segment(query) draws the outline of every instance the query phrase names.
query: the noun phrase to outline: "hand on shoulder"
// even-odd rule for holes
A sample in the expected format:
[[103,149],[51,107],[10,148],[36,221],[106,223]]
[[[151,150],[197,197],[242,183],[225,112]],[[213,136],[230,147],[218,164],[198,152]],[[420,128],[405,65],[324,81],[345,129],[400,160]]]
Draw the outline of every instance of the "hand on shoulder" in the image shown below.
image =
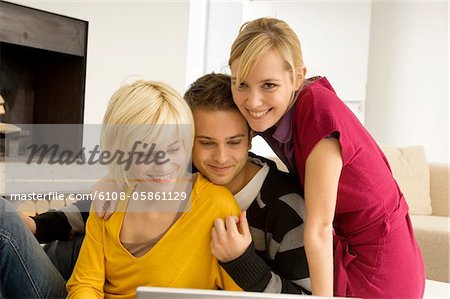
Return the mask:
[[114,193],[118,194],[123,191],[123,186],[119,186],[115,180],[107,176],[106,176],[95,183],[91,188],[91,193],[93,201],[93,206],[95,213],[97,217],[102,218],[106,220],[114,213],[117,207],[117,200],[110,200],[116,197],[111,195]]

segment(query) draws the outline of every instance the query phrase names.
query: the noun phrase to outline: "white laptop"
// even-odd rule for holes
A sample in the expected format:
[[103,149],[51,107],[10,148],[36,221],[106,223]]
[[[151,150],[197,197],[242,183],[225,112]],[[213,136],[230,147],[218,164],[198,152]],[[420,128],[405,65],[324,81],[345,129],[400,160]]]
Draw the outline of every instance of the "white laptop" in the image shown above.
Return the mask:
[[[277,299],[290,299],[303,297],[302,295],[284,294],[261,293],[249,292],[237,292],[213,290],[184,289],[178,288],[146,287],[137,287],[137,299],[217,299]],[[426,283],[424,298],[450,298],[450,284],[436,281],[427,280]],[[305,294],[304,297],[313,298],[325,298],[327,297],[306,296]]]
[[[216,290],[205,290],[193,289],[175,288],[153,287],[137,287],[136,299],[223,299],[291,299],[303,297],[302,295],[286,294],[260,293],[256,292],[240,292]],[[324,297],[317,297],[304,295],[304,297],[313,298],[326,298]]]

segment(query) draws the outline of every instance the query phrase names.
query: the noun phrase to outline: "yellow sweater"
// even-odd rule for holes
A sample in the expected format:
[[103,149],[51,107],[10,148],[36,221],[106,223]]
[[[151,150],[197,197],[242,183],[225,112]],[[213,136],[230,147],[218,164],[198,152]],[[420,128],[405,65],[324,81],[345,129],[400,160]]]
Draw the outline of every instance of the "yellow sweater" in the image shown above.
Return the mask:
[[211,289],[241,290],[219,265],[217,259],[212,256],[210,250],[210,234],[213,223],[216,218],[223,218],[230,215],[238,215],[240,211],[232,195],[226,188],[214,185],[207,180],[203,176],[199,175],[193,187],[191,198],[191,210],[183,213],[180,217],[150,251],[138,258],[130,254],[121,244],[119,238],[121,227],[125,213],[121,212],[114,213],[109,220],[105,221],[91,214],[88,220],[85,238],[73,273],[67,284],[68,298],[125,298],[134,298],[137,286],[150,286]]

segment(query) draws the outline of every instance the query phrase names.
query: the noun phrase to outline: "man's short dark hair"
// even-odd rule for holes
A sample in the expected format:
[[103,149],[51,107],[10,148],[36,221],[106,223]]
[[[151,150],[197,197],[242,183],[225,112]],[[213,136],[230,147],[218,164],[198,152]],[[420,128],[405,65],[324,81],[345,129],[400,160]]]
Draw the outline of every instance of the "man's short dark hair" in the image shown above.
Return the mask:
[[184,97],[192,111],[199,109],[224,111],[232,111],[234,110],[239,111],[233,100],[231,90],[231,76],[224,74],[209,73],[201,77],[191,84],[189,88],[184,95]]

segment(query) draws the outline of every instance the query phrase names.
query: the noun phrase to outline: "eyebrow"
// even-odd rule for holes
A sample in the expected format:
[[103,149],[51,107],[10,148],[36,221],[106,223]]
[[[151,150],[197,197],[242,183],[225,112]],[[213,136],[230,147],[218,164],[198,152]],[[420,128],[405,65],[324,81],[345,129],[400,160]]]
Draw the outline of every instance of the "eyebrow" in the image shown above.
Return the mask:
[[167,148],[172,146],[178,143],[180,143],[180,141],[178,140],[168,145]]
[[[226,140],[228,140],[240,138],[244,138],[245,136],[245,134],[239,134],[229,137],[227,137]],[[203,135],[202,135],[195,136],[195,139],[200,139],[215,140],[214,138],[207,136]]]
[[206,136],[202,135],[199,135],[195,136],[195,139],[204,139],[213,140],[213,138]]
[[246,136],[243,134],[240,134],[236,135],[226,138],[227,140],[240,138],[244,138]]
[[260,83],[271,82],[275,81],[276,82],[282,81],[279,79],[270,78],[268,79],[267,79],[260,81]]
[[[279,79],[269,78],[267,79],[262,80],[258,83],[276,82],[278,82],[283,81]],[[236,77],[231,77],[231,82],[234,83],[236,82]],[[245,80],[241,81],[244,82],[245,82]]]

